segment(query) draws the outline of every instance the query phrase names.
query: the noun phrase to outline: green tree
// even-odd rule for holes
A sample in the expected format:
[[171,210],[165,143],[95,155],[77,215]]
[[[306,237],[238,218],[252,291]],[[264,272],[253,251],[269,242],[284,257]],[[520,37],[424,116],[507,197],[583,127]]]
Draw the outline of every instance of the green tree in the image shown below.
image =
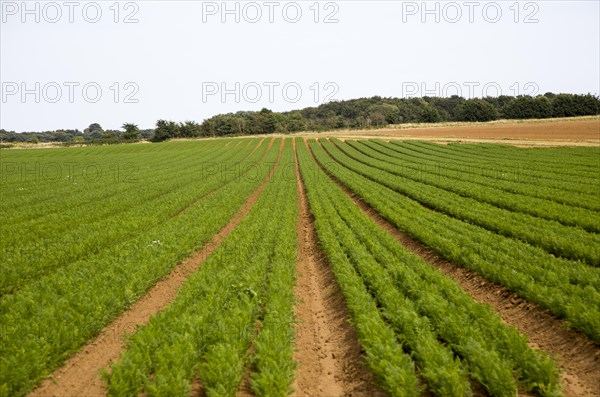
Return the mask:
[[96,123],[91,123],[88,128],[84,129],[84,138],[87,140],[96,140],[102,138],[102,135],[104,131],[100,124]]
[[568,117],[599,114],[600,110],[600,99],[597,97],[590,94],[584,95],[562,94],[557,94],[552,100],[552,117]]
[[156,126],[155,132],[151,140],[153,142],[161,142],[169,139],[174,138],[179,136],[179,128],[176,122],[163,120],[162,119],[157,121]]
[[498,118],[498,111],[491,103],[485,100],[476,98],[474,99],[470,99],[465,101],[458,106],[456,110],[456,117],[458,121],[481,122],[494,120]]
[[180,123],[179,126],[179,136],[182,137],[189,138],[193,137],[197,137],[201,135],[201,126],[197,123],[193,121],[185,121],[184,123]]
[[126,131],[123,134],[123,138],[126,140],[139,140],[141,135],[140,134],[139,129],[137,125],[132,123],[124,123],[121,128],[122,128]]
[[431,105],[428,105],[422,109],[419,118],[421,122],[430,123],[434,123],[442,121],[442,117],[441,117],[440,113],[436,107]]
[[539,96],[535,98],[528,96],[518,96],[520,97],[514,98],[503,107],[502,112],[504,117],[511,119],[522,119],[545,118],[551,117],[552,111],[552,106],[550,100],[544,96]]
[[270,134],[275,132],[276,128],[276,119],[272,111],[264,107],[261,111],[256,114],[256,127],[257,131],[254,133],[261,134]]

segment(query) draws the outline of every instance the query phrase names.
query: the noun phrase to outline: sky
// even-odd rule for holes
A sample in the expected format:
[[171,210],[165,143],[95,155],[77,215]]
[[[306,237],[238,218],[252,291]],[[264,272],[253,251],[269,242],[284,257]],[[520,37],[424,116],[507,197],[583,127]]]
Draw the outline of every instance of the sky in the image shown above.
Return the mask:
[[0,128],[19,132],[85,128],[96,121],[105,129],[119,129],[124,122],[136,123],[141,128],[153,128],[158,119],[200,121],[220,113],[267,108],[277,111],[298,109],[331,101],[373,96],[395,97],[460,95],[466,98],[503,95],[538,94],[553,92],[600,94],[600,1],[353,1],[114,1],[0,1]]

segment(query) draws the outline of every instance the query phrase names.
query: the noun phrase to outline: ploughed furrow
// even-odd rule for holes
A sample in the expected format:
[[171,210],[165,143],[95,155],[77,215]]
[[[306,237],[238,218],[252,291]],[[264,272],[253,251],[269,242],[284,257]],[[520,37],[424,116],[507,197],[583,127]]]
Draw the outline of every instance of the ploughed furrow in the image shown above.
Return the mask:
[[[378,396],[383,394],[374,384],[374,378],[363,363],[360,346],[357,340],[356,332],[349,322],[349,316],[343,296],[316,238],[314,226],[296,157],[296,170],[299,212],[297,226],[298,251],[297,268],[297,279],[295,293],[297,303],[295,312],[297,321],[295,347],[295,360],[298,364],[294,387],[295,391],[294,396],[300,397],[317,396]],[[294,147],[299,143],[295,140]]]

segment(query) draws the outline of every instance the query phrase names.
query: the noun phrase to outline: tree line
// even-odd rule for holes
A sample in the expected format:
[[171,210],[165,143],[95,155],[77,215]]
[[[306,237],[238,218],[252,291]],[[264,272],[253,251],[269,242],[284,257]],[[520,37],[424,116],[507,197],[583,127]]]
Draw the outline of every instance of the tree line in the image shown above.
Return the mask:
[[158,120],[154,129],[141,130],[133,123],[124,123],[121,130],[103,130],[99,124],[94,123],[84,130],[65,130],[17,133],[0,129],[0,139],[4,142],[51,142],[78,143],[114,143],[146,139],[157,142],[173,138],[189,138],[301,132],[299,131],[323,131],[339,129],[367,129],[407,123],[430,123],[454,121],[481,122],[503,119],[537,119],[594,115],[600,114],[600,98],[590,94],[561,94],[547,93],[539,96],[504,96],[468,99],[457,96],[447,98],[433,97],[411,98],[386,98],[377,96],[350,100],[328,102],[319,106],[284,112],[274,112],[265,108],[259,111],[244,111],[216,115],[199,123],[192,121],[179,122]]
[[201,126],[201,133],[206,136],[236,135],[277,132],[282,133],[305,131],[323,131],[339,129],[363,129],[376,128],[407,123],[430,123],[456,121],[481,122],[503,119],[540,119],[556,117],[570,117],[600,114],[600,98],[590,94],[584,95],[547,93],[536,97],[526,96],[511,97],[507,96],[467,99],[457,96],[447,98],[433,97],[411,98],[383,98],[379,96],[342,101],[329,102],[316,107],[311,107],[294,111],[277,113],[264,109],[259,112],[239,112],[218,115],[204,121]]
[[67,144],[100,144],[126,142],[137,141],[143,139],[151,139],[155,133],[154,129],[148,129],[140,130],[137,125],[130,123],[124,123],[121,130],[103,129],[99,123],[93,123],[82,131],[75,129],[62,129],[53,131],[35,132],[27,132],[17,133],[13,131],[7,131],[0,128],[0,141],[8,143],[25,142],[31,143],[50,142],[57,142]]

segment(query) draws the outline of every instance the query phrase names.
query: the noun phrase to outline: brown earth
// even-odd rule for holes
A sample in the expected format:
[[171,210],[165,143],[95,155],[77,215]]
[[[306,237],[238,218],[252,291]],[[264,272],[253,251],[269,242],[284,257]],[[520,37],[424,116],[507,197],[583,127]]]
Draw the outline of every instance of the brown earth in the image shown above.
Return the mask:
[[[202,249],[175,267],[171,273],[152,287],[141,299],[136,302],[109,325],[103,329],[95,339],[81,348],[79,352],[69,358],[65,365],[58,369],[30,393],[30,397],[69,396],[105,396],[107,392],[105,383],[101,377],[101,371],[109,368],[110,364],[116,361],[126,347],[126,337],[135,331],[137,327],[148,323],[152,316],[168,307],[178,295],[178,291],[183,285],[187,278],[198,269],[207,257],[213,252],[241,221],[246,215],[274,173],[274,168],[257,190],[250,195],[242,207],[224,228],[219,231]],[[268,149],[272,146],[274,140],[270,141]]]
[[400,231],[338,180],[330,175],[335,182],[345,191],[361,211],[394,237],[406,249],[437,268],[456,282],[477,302],[489,305],[501,318],[504,323],[514,327],[528,338],[529,344],[532,348],[544,351],[554,357],[561,372],[561,383],[566,397],[591,397],[600,395],[600,347],[584,335],[568,328],[566,322],[555,317],[547,310],[524,300],[505,288],[487,280],[475,273],[442,259],[433,251],[408,235]]
[[343,296],[326,259],[319,248],[311,215],[296,159],[296,172],[298,191],[299,216],[297,225],[298,249],[296,293],[297,304],[295,310],[297,321],[295,346],[296,350],[294,358],[298,365],[294,387],[296,397],[313,396],[333,397],[342,396],[355,396],[376,397],[384,394],[374,385],[374,377],[365,365],[363,355],[354,329],[349,322],[349,317]]
[[448,126],[366,130],[330,132],[321,134],[340,138],[370,138],[422,140],[445,142],[474,142],[499,143],[524,146],[600,146],[600,118],[586,119],[580,120],[547,120],[536,122],[525,122],[481,123],[474,125],[456,125]]

